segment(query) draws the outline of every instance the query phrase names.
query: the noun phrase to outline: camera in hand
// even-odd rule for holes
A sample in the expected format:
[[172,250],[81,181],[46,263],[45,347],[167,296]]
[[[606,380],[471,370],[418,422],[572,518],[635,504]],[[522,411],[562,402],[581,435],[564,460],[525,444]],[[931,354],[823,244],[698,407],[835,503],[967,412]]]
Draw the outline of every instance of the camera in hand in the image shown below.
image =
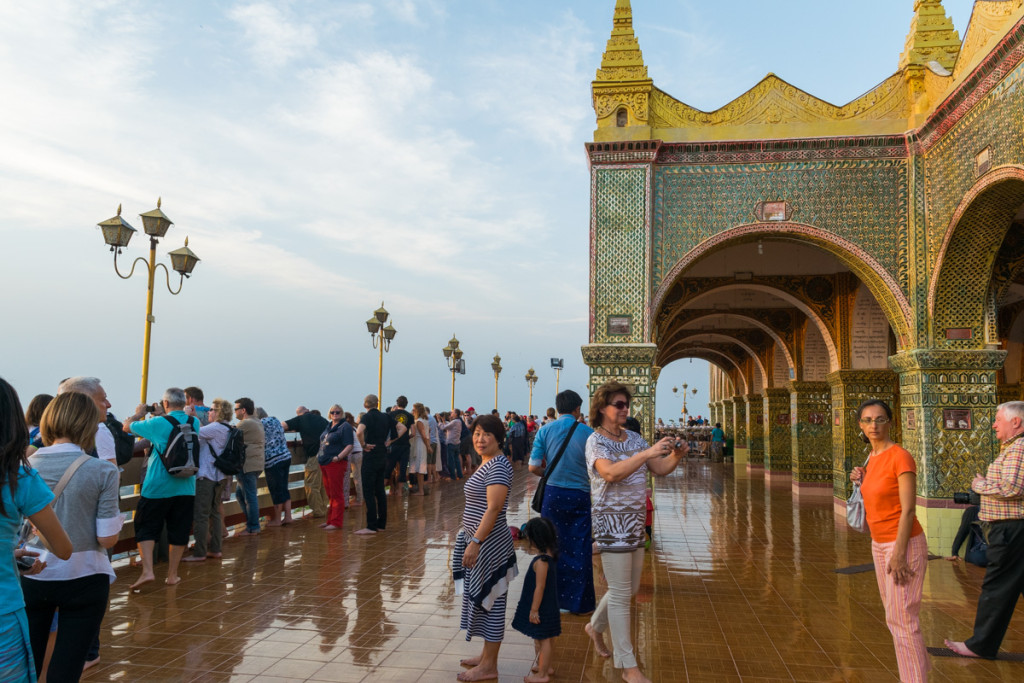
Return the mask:
[[953,503],[960,505],[980,505],[980,494],[972,492],[955,492],[953,495]]
[[144,410],[148,413],[155,413],[156,409],[155,405],[147,405]]
[[36,559],[34,556],[21,556],[16,558],[16,562],[20,570],[25,571],[30,571],[33,567],[35,563]]

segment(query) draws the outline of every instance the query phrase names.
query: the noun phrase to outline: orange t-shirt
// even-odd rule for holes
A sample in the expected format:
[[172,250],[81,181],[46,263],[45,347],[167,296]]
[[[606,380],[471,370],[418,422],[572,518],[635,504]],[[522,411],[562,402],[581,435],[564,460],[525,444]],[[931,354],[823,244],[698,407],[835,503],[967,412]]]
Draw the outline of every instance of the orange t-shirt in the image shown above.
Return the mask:
[[[909,452],[897,445],[894,445],[870,459],[860,488],[863,498],[866,516],[872,539],[879,543],[888,543],[897,539],[899,521],[902,511],[899,495],[898,476],[906,472],[916,473],[916,463]],[[924,532],[915,516],[911,534],[912,538]]]

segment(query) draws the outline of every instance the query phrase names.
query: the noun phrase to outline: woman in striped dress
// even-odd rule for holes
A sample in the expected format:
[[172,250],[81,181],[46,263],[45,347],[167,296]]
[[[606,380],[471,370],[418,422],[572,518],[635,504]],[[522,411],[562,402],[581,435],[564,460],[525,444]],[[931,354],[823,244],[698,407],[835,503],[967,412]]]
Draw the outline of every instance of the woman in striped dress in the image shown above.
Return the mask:
[[457,593],[463,596],[460,628],[465,630],[467,642],[475,635],[485,640],[480,656],[462,660],[461,664],[469,668],[456,677],[461,681],[477,681],[497,679],[497,659],[505,628],[506,600],[509,583],[518,573],[513,541],[506,518],[507,504],[513,476],[512,465],[501,452],[506,430],[498,417],[486,414],[473,421],[472,443],[483,463],[465,483],[465,504],[462,529],[458,533],[453,554],[453,572]]

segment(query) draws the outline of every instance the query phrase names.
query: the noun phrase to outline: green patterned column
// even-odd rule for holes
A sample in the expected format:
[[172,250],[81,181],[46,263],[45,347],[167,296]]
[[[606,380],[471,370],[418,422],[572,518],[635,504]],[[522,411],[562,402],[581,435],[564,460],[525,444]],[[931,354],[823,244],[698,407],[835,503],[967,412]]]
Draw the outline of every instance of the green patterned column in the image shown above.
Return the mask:
[[967,491],[975,473],[984,472],[999,451],[992,427],[998,402],[997,371],[1002,368],[1006,352],[993,350],[946,351],[918,349],[890,356],[890,365],[899,375],[901,413],[903,426],[903,445],[914,457],[918,467],[918,519],[924,527],[933,552],[950,546],[959,524],[960,510],[948,507],[954,492]]
[[763,468],[765,459],[763,429],[763,414],[764,410],[763,399],[760,394],[748,394],[745,398],[746,403],[748,448],[748,468]]
[[732,397],[734,408],[733,432],[734,436],[734,448],[747,448],[747,404],[745,395],[737,395]]
[[[870,399],[881,399],[895,409],[897,405],[898,380],[896,374],[890,370],[841,370],[828,375],[827,379],[831,388],[832,402],[832,470],[833,492],[839,510],[845,515],[845,502],[852,491],[849,474],[853,467],[863,464],[867,451],[867,446],[861,439],[856,412],[861,403]],[[893,437],[899,441],[899,430],[893,432]],[[893,427],[898,427],[900,423],[898,419]]]
[[590,344],[582,347],[583,358],[590,370],[589,393],[591,397],[600,385],[613,381],[630,387],[633,391],[631,415],[640,421],[643,431],[644,438],[651,442],[654,437],[655,412],[653,384],[654,380],[652,373],[657,349],[655,344]]
[[790,393],[788,389],[770,388],[763,390],[764,423],[763,427],[764,447],[764,463],[766,476],[791,476],[791,460],[792,456],[791,445]]
[[735,416],[734,401],[732,397],[723,399],[722,404],[722,417],[720,420],[723,429],[726,435],[726,439],[731,439],[735,440]]
[[801,494],[819,493],[832,496],[832,450],[831,427],[831,391],[827,382],[790,381],[791,440],[793,483],[794,489]]

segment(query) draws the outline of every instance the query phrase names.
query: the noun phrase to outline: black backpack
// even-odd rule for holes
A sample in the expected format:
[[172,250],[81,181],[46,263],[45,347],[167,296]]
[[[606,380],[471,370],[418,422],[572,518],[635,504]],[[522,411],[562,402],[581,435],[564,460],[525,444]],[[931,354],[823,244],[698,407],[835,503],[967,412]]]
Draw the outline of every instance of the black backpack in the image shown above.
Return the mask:
[[109,430],[113,438],[115,446],[116,464],[119,466],[123,466],[132,460],[134,451],[135,437],[131,434],[127,433],[123,431],[123,424],[114,417],[112,413],[107,413],[105,424]]
[[173,425],[165,450],[161,454],[161,460],[169,475],[180,478],[186,478],[194,476],[198,470],[200,446],[200,441],[198,432],[194,430],[190,418],[181,424],[173,417],[165,414],[164,418]]
[[225,447],[220,454],[214,453],[214,463],[217,469],[227,475],[236,475],[243,472],[246,456],[246,446],[242,432],[238,429],[224,422],[219,423],[228,428],[229,432]]

